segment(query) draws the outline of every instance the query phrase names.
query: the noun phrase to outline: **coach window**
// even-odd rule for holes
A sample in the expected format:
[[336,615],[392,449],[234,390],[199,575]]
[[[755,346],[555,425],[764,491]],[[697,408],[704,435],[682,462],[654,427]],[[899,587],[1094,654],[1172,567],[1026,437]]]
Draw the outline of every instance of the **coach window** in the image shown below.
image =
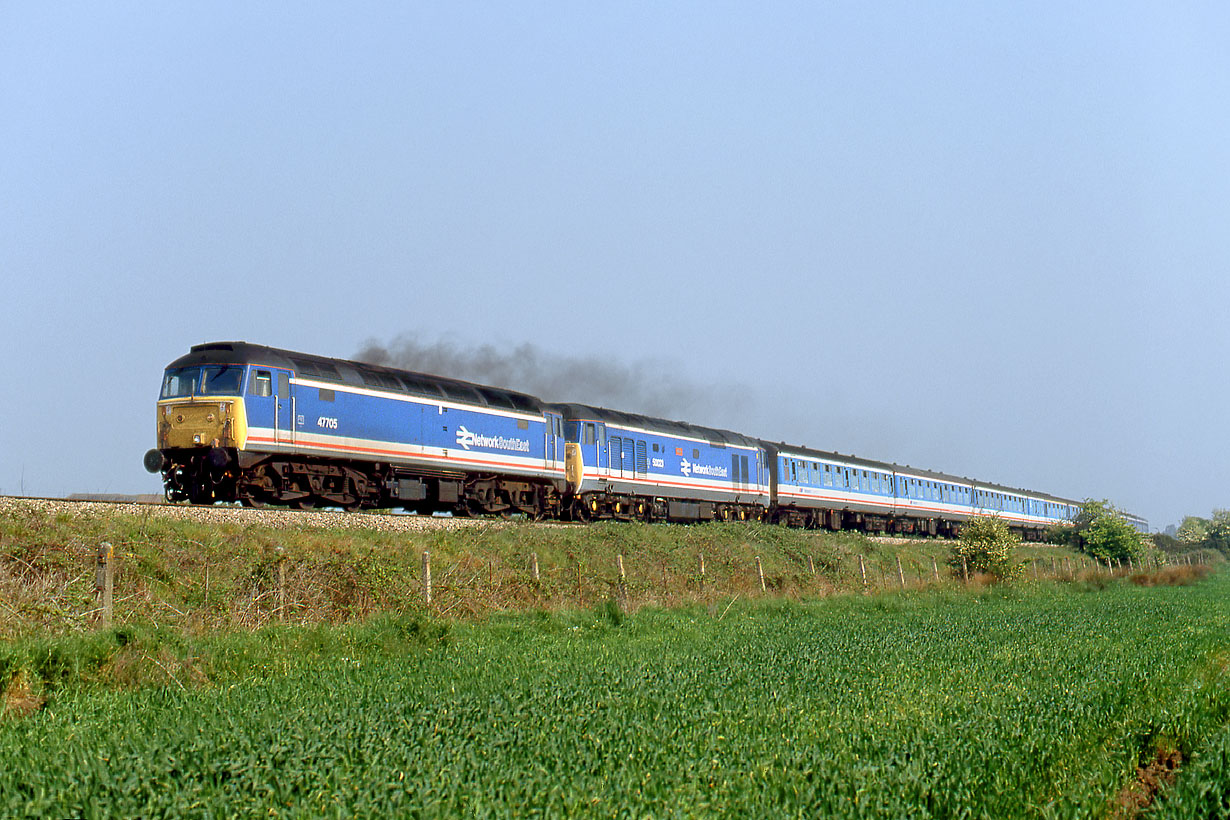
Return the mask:
[[833,486],[833,479],[832,474],[830,470],[830,465],[825,464],[824,467],[824,471],[823,482],[825,486]]
[[271,371],[265,371],[257,370],[252,373],[249,386],[249,394],[253,396],[262,397],[270,397],[272,394],[272,376]]

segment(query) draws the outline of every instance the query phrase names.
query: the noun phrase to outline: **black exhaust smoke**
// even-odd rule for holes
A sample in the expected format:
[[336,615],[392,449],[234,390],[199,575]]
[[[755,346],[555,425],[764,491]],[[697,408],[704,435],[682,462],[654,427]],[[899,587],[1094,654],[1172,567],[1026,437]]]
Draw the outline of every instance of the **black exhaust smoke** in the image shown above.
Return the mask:
[[750,391],[727,385],[703,387],[690,382],[669,362],[645,359],[628,365],[599,356],[572,357],[547,351],[528,343],[502,348],[489,344],[468,347],[446,339],[427,343],[413,335],[403,335],[387,346],[369,339],[354,358],[363,362],[506,388],[530,394],[550,402],[574,402],[708,425],[730,424],[747,415]]

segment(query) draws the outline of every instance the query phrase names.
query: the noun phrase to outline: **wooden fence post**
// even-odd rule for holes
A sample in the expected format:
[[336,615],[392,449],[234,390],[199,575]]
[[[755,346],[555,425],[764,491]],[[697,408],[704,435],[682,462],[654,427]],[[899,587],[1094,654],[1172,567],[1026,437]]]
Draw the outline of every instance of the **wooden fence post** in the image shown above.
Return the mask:
[[896,560],[897,565],[900,584],[902,589],[905,589],[906,587],[905,579],[901,560],[900,555],[897,555]]
[[628,602],[625,567],[622,554],[617,554],[617,567],[618,575],[617,602],[622,610],[628,611]]
[[939,583],[941,581],[940,576],[938,570],[938,565],[936,560],[933,556],[932,562],[933,566],[933,573],[936,583]]
[[760,589],[762,593],[766,592],[766,586],[762,566],[761,558],[758,554],[755,559],[757,573]]
[[112,544],[108,542],[101,542],[97,556],[96,575],[96,600],[99,610],[99,617],[103,625],[110,625],[113,614],[114,571],[114,550]]
[[809,553],[808,558],[809,573],[813,576],[817,575],[816,574],[814,559]]
[[424,602],[429,605],[432,603],[432,579],[431,574],[430,551],[424,551],[422,558],[422,574],[423,594]]
[[860,571],[861,573],[863,588],[866,593],[868,586],[867,576],[864,558],[860,553],[859,558]]
[[968,584],[969,579],[968,570],[968,565],[967,561],[965,557],[962,558],[962,563],[963,579],[964,583]]
[[531,573],[534,584],[536,585],[540,584],[540,574],[539,570],[538,557],[536,551],[531,554]]
[[286,602],[286,590],[285,586],[286,572],[286,558],[284,548],[279,545],[274,549],[277,557],[278,607],[278,614],[279,620],[285,620]]
[[698,553],[699,588],[702,593],[704,592],[706,580],[706,574],[705,561],[703,553]]

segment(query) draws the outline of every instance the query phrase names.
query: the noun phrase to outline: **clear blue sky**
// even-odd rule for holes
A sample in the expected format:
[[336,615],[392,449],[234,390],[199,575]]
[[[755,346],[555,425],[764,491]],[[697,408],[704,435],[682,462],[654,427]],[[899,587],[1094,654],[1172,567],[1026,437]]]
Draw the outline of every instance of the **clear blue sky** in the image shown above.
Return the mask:
[[1226,356],[1230,343],[1230,7],[1222,3],[440,3],[47,3],[0,1],[0,343],[0,492],[158,491],[139,462],[154,440],[153,408],[162,367],[196,342],[233,338],[342,357],[409,333],[462,346],[530,344],[565,357],[601,357],[627,365],[653,359],[682,383],[710,389],[688,412],[701,423],[1077,497],[1106,497],[1162,526],[1230,504]]

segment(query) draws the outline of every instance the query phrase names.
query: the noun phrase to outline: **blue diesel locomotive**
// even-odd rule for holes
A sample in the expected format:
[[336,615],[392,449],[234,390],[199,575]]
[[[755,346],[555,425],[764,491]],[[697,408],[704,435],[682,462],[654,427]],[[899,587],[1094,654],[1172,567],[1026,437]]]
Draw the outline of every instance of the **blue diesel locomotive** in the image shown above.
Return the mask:
[[[1027,536],[1036,536],[1055,523],[1072,520],[1079,502],[944,474],[756,439],[738,433],[577,404],[551,404],[524,393],[353,361],[326,358],[240,342],[199,344],[166,368],[157,407],[157,447],[145,454],[146,469],[162,474],[167,500],[196,503],[239,502],[248,506],[339,507],[345,509],[396,507],[423,513],[522,515],[538,518],[664,521],[765,520],[794,526],[953,535],[974,516],[996,515]],[[1148,529],[1143,519],[1128,517],[1140,530]]]
[[165,373],[157,411],[157,448],[146,454],[146,469],[162,472],[167,500],[200,503],[237,500],[245,505],[336,506],[350,511],[362,507],[397,506],[425,512],[559,514],[564,487],[564,451],[562,414],[533,397],[510,391],[359,363],[318,357],[238,342],[195,345],[188,354],[170,364]]

